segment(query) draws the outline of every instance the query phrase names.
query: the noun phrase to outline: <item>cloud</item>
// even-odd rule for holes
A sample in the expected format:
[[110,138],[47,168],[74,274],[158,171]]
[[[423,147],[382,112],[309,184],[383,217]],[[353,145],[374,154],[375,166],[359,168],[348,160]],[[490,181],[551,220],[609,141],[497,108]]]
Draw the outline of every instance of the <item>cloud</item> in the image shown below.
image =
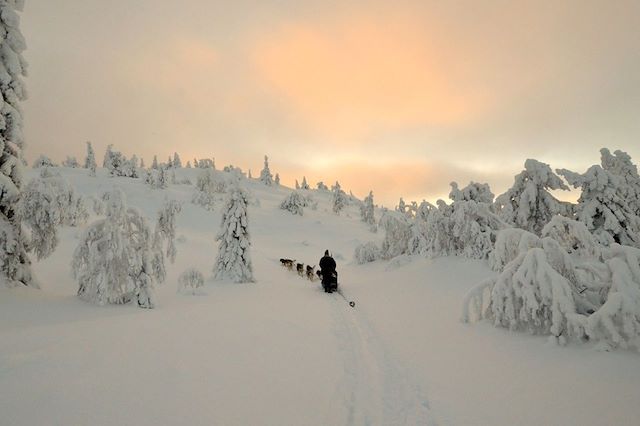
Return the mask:
[[378,128],[389,128],[418,125],[453,126],[465,121],[478,119],[491,105],[491,95],[480,85],[474,85],[464,78],[470,70],[462,70],[454,60],[462,53],[442,44],[444,38],[435,25],[428,28],[422,23],[407,16],[356,16],[332,21],[292,22],[256,40],[250,52],[260,80],[273,94],[286,100],[296,116],[310,124],[315,129],[329,135],[360,136]]

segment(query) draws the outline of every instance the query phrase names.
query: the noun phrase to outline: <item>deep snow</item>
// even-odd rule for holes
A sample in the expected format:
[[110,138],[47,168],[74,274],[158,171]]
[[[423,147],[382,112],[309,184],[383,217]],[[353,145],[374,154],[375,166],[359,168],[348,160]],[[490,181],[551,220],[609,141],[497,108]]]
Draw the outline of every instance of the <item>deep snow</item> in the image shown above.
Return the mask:
[[[92,195],[118,184],[127,194],[130,203],[152,219],[166,196],[185,202],[177,223],[178,253],[175,265],[167,264],[168,280],[157,289],[157,308],[149,311],[132,306],[93,306],[76,298],[77,284],[70,278],[70,258],[82,229],[62,228],[60,246],[51,257],[33,265],[42,289],[0,289],[0,425],[131,424],[320,425],[450,424],[455,425],[604,424],[637,425],[640,414],[640,356],[631,351],[599,352],[588,346],[548,344],[545,338],[500,330],[485,322],[470,325],[459,322],[464,292],[492,273],[483,262],[452,258],[435,259],[405,258],[359,266],[352,262],[354,247],[363,242],[382,239],[382,233],[372,234],[354,206],[337,216],[330,211],[330,193],[311,192],[320,205],[316,211],[306,207],[302,218],[277,208],[291,189],[265,186],[255,180],[245,183],[255,199],[249,210],[255,284],[206,283],[200,296],[177,294],[177,278],[182,271],[193,265],[210,278],[217,249],[214,239],[220,224],[222,202],[212,213],[190,203],[193,185],[171,185],[168,190],[152,190],[139,179],[107,178],[102,169],[94,179],[84,169],[60,169],[82,195]],[[336,256],[343,294],[357,305],[352,309],[339,295],[325,295],[318,286],[281,267],[278,258],[287,257],[314,265],[328,247]],[[188,175],[194,183],[199,169],[181,169],[179,175]]]

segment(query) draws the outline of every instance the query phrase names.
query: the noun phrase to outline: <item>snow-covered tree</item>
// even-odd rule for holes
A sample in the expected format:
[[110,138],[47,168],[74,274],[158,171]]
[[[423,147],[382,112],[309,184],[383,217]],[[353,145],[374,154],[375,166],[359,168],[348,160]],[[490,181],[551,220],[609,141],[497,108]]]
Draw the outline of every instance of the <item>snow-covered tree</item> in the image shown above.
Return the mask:
[[134,156],[131,160],[128,160],[122,152],[113,150],[111,145],[110,145],[105,156],[105,167],[109,172],[111,176],[116,176],[136,178],[138,177],[137,170],[137,157]]
[[155,170],[159,168],[157,157],[157,155],[154,155],[151,168]]
[[612,174],[621,178],[622,184],[619,190],[622,195],[633,210],[635,211],[636,215],[640,216],[640,177],[636,166],[632,161],[630,156],[625,152],[616,149],[613,156],[607,148],[601,148],[601,164],[602,168]]
[[199,159],[198,167],[201,168],[210,168],[214,170],[215,170],[215,165],[213,160],[211,159],[201,159],[200,161]]
[[43,154],[42,154],[36,158],[33,163],[32,166],[34,169],[46,167],[55,167],[59,166],[55,163],[48,157]]
[[88,213],[83,199],[75,194],[74,190],[68,182],[58,175],[53,175],[49,173],[41,173],[41,177],[33,179],[24,187],[20,204],[20,211],[23,222],[27,230],[28,244],[29,251],[34,252],[38,260],[49,256],[56,249],[58,242],[57,228],[63,225],[76,226],[85,223],[88,217]]
[[307,205],[307,199],[297,190],[292,192],[284,199],[280,205],[280,209],[286,210],[295,215],[303,216],[304,209]]
[[194,295],[197,294],[198,290],[204,286],[204,277],[202,273],[196,268],[190,267],[181,273],[178,279],[178,292],[183,293],[190,293]]
[[248,172],[247,178],[250,179],[254,178],[252,176],[251,169],[249,169]]
[[302,182],[300,186],[300,189],[305,190],[309,190],[310,188],[308,184],[305,176],[303,176],[303,178]]
[[195,168],[199,168],[199,163],[197,158],[195,156],[193,162],[193,167]]
[[278,186],[280,185],[280,178],[279,173],[276,173],[274,180],[275,185]]
[[94,150],[90,141],[86,141],[87,149],[87,154],[84,163],[83,167],[89,170],[90,176],[94,176],[96,175],[96,171],[97,165],[96,163]]
[[406,214],[406,204],[402,197],[400,197],[398,207],[397,205],[395,211],[402,213],[402,214]]
[[79,283],[78,296],[84,300],[102,305],[109,303],[121,304],[136,300],[138,305],[143,308],[154,308],[154,282],[160,282],[162,277],[158,276],[153,264],[155,259],[164,255],[153,242],[153,233],[147,221],[138,210],[128,207],[124,193],[117,189],[104,196],[106,207],[106,217],[91,224],[82,236],[73,256],[72,267],[73,276]]
[[361,205],[361,215],[362,221],[369,225],[370,229],[375,232],[377,228],[375,219],[374,214],[373,192],[371,190],[370,192]]
[[166,189],[168,186],[170,178],[168,168],[164,165],[159,167],[156,169],[152,168],[145,171],[144,175],[145,183],[154,189]]
[[103,163],[102,167],[106,169],[108,169],[110,165],[110,162],[112,158],[112,151],[113,145],[109,144],[106,149],[105,154],[103,158]]
[[79,164],[75,156],[67,156],[65,160],[62,162],[62,166],[64,167],[71,168],[78,168],[79,166]]
[[22,154],[24,144],[22,111],[20,103],[25,100],[27,94],[22,79],[26,74],[27,65],[22,55],[27,45],[19,29],[20,19],[17,12],[22,10],[24,2],[19,0],[6,0],[0,2],[0,71],[0,92],[2,107],[0,111],[0,281],[6,282],[9,286],[20,285],[35,285],[31,275],[30,263],[25,250],[25,242],[20,225],[21,218],[17,208],[20,201],[22,182],[22,168],[24,161]]
[[139,167],[144,170],[146,167],[144,160],[145,159],[141,157],[140,162],[140,163]]
[[380,253],[381,257],[385,259],[390,259],[403,254],[407,253],[408,243],[410,235],[410,223],[408,219],[405,215],[398,212],[390,211],[385,211],[379,221],[379,225],[385,232],[385,237],[383,241]]
[[177,214],[181,212],[182,207],[180,203],[174,200],[165,200],[164,204],[157,214],[157,220],[152,241],[153,253],[151,262],[154,275],[157,277],[159,282],[163,282],[166,277],[166,273],[164,261],[165,256],[169,259],[171,263],[174,263],[177,252],[175,243],[176,235],[176,227],[175,223]]
[[192,168],[191,163],[190,161],[187,161],[186,166],[186,168]]
[[357,246],[354,252],[354,256],[356,263],[361,264],[373,262],[381,258],[381,252],[379,247],[375,243],[371,242],[366,242],[368,243],[361,244]]
[[323,191],[327,191],[330,189],[321,181],[317,183],[317,189]]
[[458,187],[457,182],[451,182],[451,191],[449,195],[449,198],[454,201],[473,201],[491,204],[494,200],[494,195],[491,191],[489,185],[480,183],[472,182],[467,186],[461,190]]
[[607,276],[611,278],[606,302],[584,321],[584,330],[589,339],[599,342],[601,346],[606,344],[605,349],[619,347],[625,348],[633,347],[640,352],[640,250],[631,247],[614,244],[605,252],[605,263],[608,267]]
[[[617,347],[634,347],[640,351],[640,249],[613,243],[609,248],[598,244],[582,223],[556,215],[543,230],[544,237],[540,238],[524,230],[512,229],[501,231],[491,258],[500,275],[481,282],[467,294],[464,301],[463,320],[468,321],[470,317],[470,308],[474,306],[479,318],[485,317],[494,321],[495,325],[552,336],[554,341],[562,343],[569,339],[580,341],[590,341],[605,349]],[[489,296],[488,303],[483,300],[487,292]]]
[[332,209],[334,213],[338,214],[347,206],[348,200],[346,193],[342,190],[338,181],[337,180],[335,184],[332,188],[332,197],[331,201],[332,205]]
[[219,243],[217,256],[213,270],[215,280],[226,279],[240,283],[254,281],[250,249],[251,245],[247,213],[248,201],[248,194],[236,184],[230,191],[223,213],[220,231],[216,239]]
[[260,175],[260,181],[264,184],[270,187],[273,183],[273,178],[269,168],[268,159],[268,158],[265,154],[264,161],[264,167],[261,172]]
[[514,185],[503,194],[497,197],[495,207],[501,218],[508,223],[539,235],[543,227],[550,221],[553,216],[558,214],[567,216],[570,212],[570,204],[557,200],[548,190],[569,190],[560,177],[553,173],[549,165],[533,159],[527,159],[524,165],[525,169],[515,177]]
[[625,197],[625,184],[622,178],[609,172],[598,165],[593,165],[583,175],[565,169],[557,170],[558,174],[562,175],[574,188],[581,188],[582,192],[575,209],[576,213],[576,219],[584,223],[589,231],[594,234],[600,243],[607,245],[617,243],[636,247],[640,247],[640,218],[635,213],[634,209]]
[[295,179],[295,188],[296,190],[300,190],[300,185],[297,179]]

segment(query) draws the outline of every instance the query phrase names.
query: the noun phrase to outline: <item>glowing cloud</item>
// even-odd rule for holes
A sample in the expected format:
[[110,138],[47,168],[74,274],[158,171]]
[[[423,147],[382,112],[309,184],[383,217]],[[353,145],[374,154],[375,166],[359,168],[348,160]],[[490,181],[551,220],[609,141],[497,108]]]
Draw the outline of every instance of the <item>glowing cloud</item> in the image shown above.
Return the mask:
[[460,81],[461,73],[454,60],[452,50],[434,41],[442,39],[432,27],[431,32],[417,21],[404,17],[393,19],[371,18],[344,19],[333,23],[295,24],[286,25],[254,45],[252,56],[264,84],[272,89],[275,95],[284,97],[302,118],[333,135],[338,134],[357,136],[374,127],[394,127],[418,125],[446,126],[469,120],[473,120],[488,107],[488,95],[479,87],[469,87],[468,82]]

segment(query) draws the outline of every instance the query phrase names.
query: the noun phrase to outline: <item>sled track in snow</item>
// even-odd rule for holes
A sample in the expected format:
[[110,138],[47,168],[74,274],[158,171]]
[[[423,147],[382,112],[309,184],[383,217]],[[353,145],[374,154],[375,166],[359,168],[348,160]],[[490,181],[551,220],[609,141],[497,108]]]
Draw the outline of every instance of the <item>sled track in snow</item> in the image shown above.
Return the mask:
[[346,416],[344,424],[356,426],[365,425],[435,425],[427,400],[420,388],[411,381],[408,376],[389,355],[369,324],[359,311],[349,308],[339,296],[332,301],[333,327],[343,357],[344,379],[340,386],[344,400]]

